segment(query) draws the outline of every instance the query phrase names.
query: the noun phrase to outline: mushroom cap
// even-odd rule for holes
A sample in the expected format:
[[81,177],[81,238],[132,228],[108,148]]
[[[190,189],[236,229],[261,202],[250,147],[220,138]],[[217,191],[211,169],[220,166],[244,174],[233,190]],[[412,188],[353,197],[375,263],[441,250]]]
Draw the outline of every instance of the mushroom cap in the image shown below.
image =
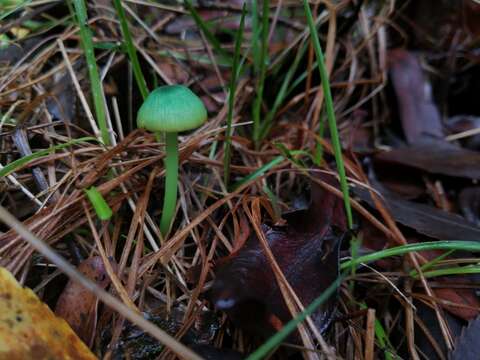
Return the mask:
[[137,115],[137,126],[152,132],[179,132],[194,129],[202,125],[207,120],[207,112],[202,100],[188,88],[182,85],[168,85],[159,87],[150,93],[140,108]]

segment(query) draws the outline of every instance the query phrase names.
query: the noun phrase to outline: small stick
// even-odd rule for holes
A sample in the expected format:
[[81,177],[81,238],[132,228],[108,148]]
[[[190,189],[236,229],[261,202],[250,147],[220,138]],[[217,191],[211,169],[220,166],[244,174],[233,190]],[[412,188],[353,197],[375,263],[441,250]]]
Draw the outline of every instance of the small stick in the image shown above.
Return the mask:
[[367,360],[373,360],[374,358],[374,347],[375,333],[374,329],[375,317],[375,309],[368,309],[367,316],[366,330],[365,343],[365,352],[364,359]]

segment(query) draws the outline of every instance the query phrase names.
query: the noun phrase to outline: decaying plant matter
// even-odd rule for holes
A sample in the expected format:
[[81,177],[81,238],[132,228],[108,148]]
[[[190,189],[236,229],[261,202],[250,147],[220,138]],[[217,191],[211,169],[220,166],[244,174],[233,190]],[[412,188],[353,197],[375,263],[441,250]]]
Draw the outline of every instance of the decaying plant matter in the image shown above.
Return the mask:
[[[479,7],[475,0],[405,2],[352,0],[305,2],[313,14],[309,24],[302,1],[195,1],[174,2],[124,1],[20,2],[12,0],[0,7],[0,264],[66,319],[98,357],[256,359],[271,354],[272,358],[374,359],[379,358],[445,359],[467,353],[475,339],[480,305],[477,295],[479,214],[478,159],[479,155],[478,66]],[[209,122],[178,135],[178,190],[165,186],[167,150],[163,139],[137,126],[136,117],[149,88],[179,86],[190,89],[202,100]],[[93,188],[109,213],[99,219],[86,191]],[[308,307],[331,289],[331,295],[315,310]],[[292,332],[260,347],[272,335],[291,328]],[[305,308],[311,314],[295,327],[289,320],[301,317]],[[72,307],[69,296],[86,299],[82,306]],[[69,280],[64,274],[80,279],[93,293]],[[353,209],[354,226],[348,230],[349,218],[348,203]],[[4,209],[22,223],[6,222]],[[333,104],[325,96],[321,80],[331,91]],[[54,255],[38,245],[38,238],[54,250]],[[169,219],[160,229],[158,221],[167,211]],[[341,183],[350,189],[345,206]],[[318,44],[323,48],[325,63],[319,63]],[[431,245],[440,240],[454,240],[443,247]],[[337,170],[338,160],[343,158],[345,175]],[[333,114],[339,135],[330,131]],[[312,41],[311,31],[315,25],[319,41]],[[167,198],[168,212],[162,205]]]

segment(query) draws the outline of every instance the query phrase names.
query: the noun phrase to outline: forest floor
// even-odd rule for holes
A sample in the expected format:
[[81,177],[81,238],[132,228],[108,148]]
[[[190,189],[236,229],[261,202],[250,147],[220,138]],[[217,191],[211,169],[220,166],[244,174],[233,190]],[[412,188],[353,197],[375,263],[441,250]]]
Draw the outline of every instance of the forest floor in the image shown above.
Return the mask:
[[[10,0],[0,4],[0,263],[70,325],[96,357],[111,359],[288,359],[477,359],[476,350],[480,338],[479,261],[476,254],[480,251],[480,83],[480,4],[474,0],[374,1],[352,0],[320,1],[281,0],[245,1],[53,0]],[[197,129],[178,133],[178,176],[171,175],[179,190],[165,184],[168,135],[137,127],[137,112],[154,88],[180,84],[187,87],[202,100],[208,114],[206,122]],[[169,100],[165,113],[188,114],[190,105],[180,99]],[[160,227],[165,200],[173,211],[173,220]]]

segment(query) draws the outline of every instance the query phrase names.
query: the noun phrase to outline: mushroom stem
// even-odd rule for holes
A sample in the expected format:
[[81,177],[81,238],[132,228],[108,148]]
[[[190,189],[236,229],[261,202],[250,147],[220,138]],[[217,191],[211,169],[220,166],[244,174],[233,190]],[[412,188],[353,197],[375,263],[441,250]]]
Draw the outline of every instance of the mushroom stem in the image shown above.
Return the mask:
[[166,174],[164,199],[163,208],[160,224],[160,230],[163,236],[166,236],[169,230],[176,207],[178,183],[178,145],[177,132],[168,132],[165,134],[166,144],[166,155],[164,163]]

